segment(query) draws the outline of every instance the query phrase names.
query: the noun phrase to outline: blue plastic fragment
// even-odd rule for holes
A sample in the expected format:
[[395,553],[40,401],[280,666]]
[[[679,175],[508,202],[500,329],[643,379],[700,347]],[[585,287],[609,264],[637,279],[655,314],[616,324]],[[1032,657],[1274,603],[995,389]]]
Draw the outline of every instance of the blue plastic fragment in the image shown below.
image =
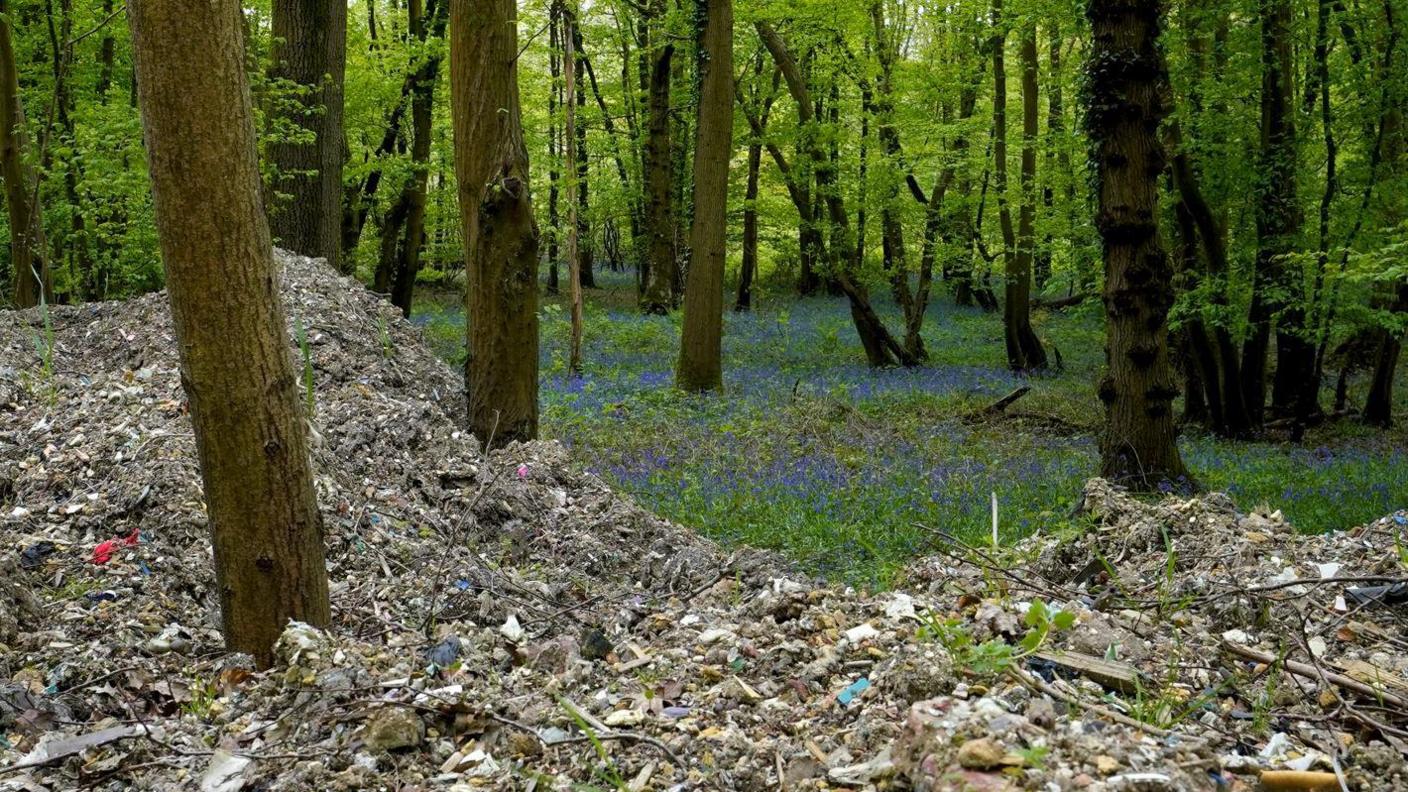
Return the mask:
[[665,717],[673,719],[683,718],[690,714],[692,708],[683,706],[671,706],[663,708],[662,713]]
[[139,573],[143,576],[150,576],[151,572],[145,561],[139,561]]
[[461,591],[465,591],[470,588],[470,584],[467,580],[463,579],[457,579],[455,583],[456,588]]
[[1408,517],[1402,514],[1394,515],[1394,519],[1397,524],[1403,526],[1408,526]]
[[843,705],[848,705],[861,693],[870,687],[871,684],[868,678],[862,677],[836,695],[836,699]]

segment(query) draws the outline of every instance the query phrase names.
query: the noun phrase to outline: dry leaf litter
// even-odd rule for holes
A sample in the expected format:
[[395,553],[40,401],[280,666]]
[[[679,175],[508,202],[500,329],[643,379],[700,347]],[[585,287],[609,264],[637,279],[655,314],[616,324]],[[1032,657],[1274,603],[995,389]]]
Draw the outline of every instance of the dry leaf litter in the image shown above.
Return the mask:
[[770,553],[725,549],[649,514],[573,466],[556,443],[516,444],[488,455],[462,430],[462,384],[391,306],[316,261],[280,254],[292,338],[303,332],[315,379],[313,461],[326,535],[335,622],[326,630],[290,623],[269,672],[221,649],[206,521],[165,296],[51,310],[52,340],[39,311],[0,313],[0,790],[246,790],[711,789],[1120,790],[1407,789],[1408,668],[1402,514],[1341,534],[1300,536],[1277,513],[1239,513],[1221,496],[1137,500],[1096,479],[1084,493],[1091,530],[1072,537],[1034,537],[1011,549],[966,547],[936,532],[934,556],[915,562],[904,590],[873,594],[813,582]]

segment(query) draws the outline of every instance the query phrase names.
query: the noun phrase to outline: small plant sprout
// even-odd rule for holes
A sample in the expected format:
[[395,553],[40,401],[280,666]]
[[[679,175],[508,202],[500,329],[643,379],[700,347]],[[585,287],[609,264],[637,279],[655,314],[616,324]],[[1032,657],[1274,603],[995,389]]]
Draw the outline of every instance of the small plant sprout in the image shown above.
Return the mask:
[[303,367],[303,381],[305,393],[305,399],[307,411],[310,418],[316,414],[316,408],[314,382],[314,371],[310,346],[307,331],[301,320],[295,318],[295,334],[302,355]]

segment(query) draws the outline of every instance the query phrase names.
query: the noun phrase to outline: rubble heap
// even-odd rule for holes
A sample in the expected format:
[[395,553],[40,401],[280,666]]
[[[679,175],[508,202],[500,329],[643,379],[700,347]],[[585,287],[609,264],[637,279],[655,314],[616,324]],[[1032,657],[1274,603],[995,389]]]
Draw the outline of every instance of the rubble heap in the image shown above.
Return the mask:
[[1086,491],[1091,530],[1072,537],[1037,537],[1012,550],[971,549],[936,536],[937,556],[917,562],[904,590],[871,594],[809,581],[771,553],[726,550],[651,515],[572,465],[556,443],[517,444],[487,455],[462,431],[462,385],[389,305],[315,261],[280,255],[295,354],[314,369],[313,464],[326,533],[334,622],[326,630],[290,623],[268,672],[222,651],[200,483],[164,296],[0,317],[0,790],[483,789],[1167,789],[1246,788],[1284,773],[1371,790],[1408,786],[1402,755],[1404,646],[1399,596],[1401,515],[1333,537],[1300,537],[1275,514],[1241,514],[1217,497],[1140,502],[1097,480]]

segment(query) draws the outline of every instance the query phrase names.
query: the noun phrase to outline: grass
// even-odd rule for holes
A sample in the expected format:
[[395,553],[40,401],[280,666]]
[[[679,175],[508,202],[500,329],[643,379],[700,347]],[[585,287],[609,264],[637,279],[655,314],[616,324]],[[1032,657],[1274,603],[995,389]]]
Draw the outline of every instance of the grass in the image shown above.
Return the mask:
[[[1096,305],[1036,317],[1038,332],[1066,362],[1063,373],[1023,380],[1006,371],[999,317],[939,300],[930,310],[923,337],[932,359],[920,369],[868,370],[842,299],[755,298],[754,312],[726,316],[724,347],[725,393],[711,396],[685,395],[672,389],[680,317],[640,317],[629,275],[598,274],[605,288],[587,294],[583,377],[566,374],[568,323],[562,303],[544,302],[541,364],[542,433],[571,445],[576,459],[653,510],[720,540],[781,550],[817,574],[877,589],[893,585],[905,564],[932,544],[936,531],[984,542],[991,535],[991,493],[997,494],[1002,539],[1070,526],[1072,505],[1098,462],[1093,433],[1102,418],[1092,389],[1101,363],[1103,338]],[[1189,430],[1180,441],[1185,458],[1205,487],[1229,492],[1242,507],[1280,507],[1301,530],[1319,531],[1359,524],[1408,505],[1408,444],[1401,430],[1386,434],[1343,422],[1300,444],[1226,442]],[[440,354],[457,365],[463,361],[463,317],[456,300],[430,297],[417,306],[417,318]],[[1041,418],[966,426],[959,417],[1004,395],[1025,380],[1034,391],[1011,409]],[[877,308],[896,327],[896,308],[877,297]]]

